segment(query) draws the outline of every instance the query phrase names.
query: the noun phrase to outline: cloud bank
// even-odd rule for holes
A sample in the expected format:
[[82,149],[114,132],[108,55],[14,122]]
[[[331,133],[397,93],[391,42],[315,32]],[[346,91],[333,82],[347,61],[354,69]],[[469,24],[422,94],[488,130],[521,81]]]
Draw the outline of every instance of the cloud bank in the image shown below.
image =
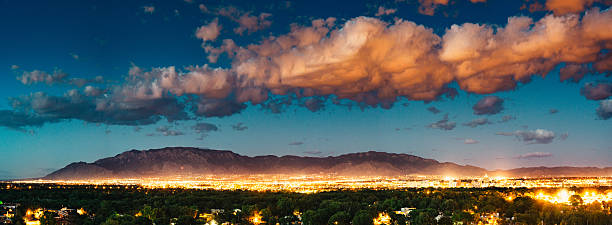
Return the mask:
[[[335,18],[313,20],[310,26],[293,25],[289,33],[265,38],[261,42],[239,47],[228,38],[218,48],[206,45],[211,55],[225,53],[231,61],[231,68],[213,68],[208,65],[194,66],[178,69],[173,66],[155,68],[146,71],[136,66],[131,68],[125,82],[109,88],[102,95],[84,94],[82,90],[71,90],[63,96],[51,96],[41,93],[12,98],[12,111],[1,114],[0,126],[19,128],[70,119],[107,124],[140,125],[149,124],[165,118],[170,121],[200,117],[222,117],[239,113],[249,104],[266,106],[281,102],[276,109],[281,112],[283,105],[294,104],[303,106],[312,112],[324,109],[326,102],[364,107],[389,108],[400,99],[431,101],[456,95],[457,91],[449,86],[452,82],[467,93],[488,94],[515,89],[518,83],[528,82],[533,75],[545,75],[559,64],[580,65],[593,63],[594,67],[607,71],[606,65],[612,46],[612,11],[594,8],[582,16],[571,14],[560,16],[548,15],[536,22],[528,17],[511,17],[504,27],[469,23],[451,26],[442,36],[435,34],[432,29],[409,21],[399,20],[391,24],[375,18],[357,17],[337,26]],[[503,99],[489,95],[473,106],[475,115],[492,115],[503,111]],[[22,76],[24,83],[54,82],[62,77],[51,74],[42,75],[37,73]],[[243,16],[252,17],[248,14],[228,11],[219,13],[238,20]],[[451,122],[443,121],[432,128],[452,129]],[[256,27],[266,26],[265,16],[258,15]],[[201,40],[214,40],[214,34],[201,35]],[[12,118],[24,119],[23,123],[8,121]],[[249,32],[249,24],[245,22],[245,31]],[[607,115],[605,106],[601,115]]]

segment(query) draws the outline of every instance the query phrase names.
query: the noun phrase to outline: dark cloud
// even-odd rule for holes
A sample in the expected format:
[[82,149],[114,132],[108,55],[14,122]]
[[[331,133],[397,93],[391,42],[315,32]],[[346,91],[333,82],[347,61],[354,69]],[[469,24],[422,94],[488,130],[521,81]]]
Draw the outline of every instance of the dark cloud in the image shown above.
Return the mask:
[[200,122],[201,123],[196,123],[193,127],[192,125],[192,129],[196,131],[196,133],[206,133],[219,130],[217,129],[219,128],[215,125],[210,123]]
[[500,112],[504,109],[503,104],[504,100],[496,96],[489,96],[485,97],[479,101],[472,107],[474,111],[474,114],[479,115],[491,115],[496,114]]
[[559,73],[561,82],[562,81],[564,81],[568,80],[573,82],[577,82],[581,80],[584,76],[585,74],[589,72],[588,68],[586,65],[578,64],[567,64],[567,65],[560,69]]
[[125,98],[121,99],[111,98],[94,98],[84,95],[76,90],[72,90],[61,96],[50,96],[41,92],[33,93],[33,94],[10,99],[10,102],[15,111],[22,112],[30,112],[32,117],[31,124],[23,124],[23,126],[32,125],[39,125],[41,121],[48,122],[57,122],[61,120],[76,119],[93,123],[101,123],[111,125],[143,125],[152,124],[165,117],[169,121],[188,119],[187,113],[184,110],[185,106],[173,98],[147,99],[131,99]]
[[559,110],[555,109],[550,109],[549,112],[551,114],[555,114],[559,112]]
[[306,100],[303,105],[309,110],[312,112],[314,112],[318,111],[322,109],[324,105],[324,100],[319,98],[310,98]]
[[515,116],[509,115],[505,115],[497,122],[502,123],[507,122],[513,120],[517,119],[516,118]]
[[320,155],[323,153],[320,151],[316,150],[312,150],[310,151],[306,151],[302,152],[305,154],[314,155]]
[[463,124],[464,126],[468,126],[473,128],[479,126],[488,124],[492,124],[491,123],[487,118],[479,118]]
[[298,145],[302,145],[305,143],[298,141],[294,142],[289,143],[289,145],[298,146]]
[[612,118],[612,100],[603,100],[599,102],[599,106],[596,110],[596,112],[599,118],[605,120]]
[[445,130],[451,130],[455,128],[456,127],[456,123],[454,122],[450,122],[448,118],[448,114],[445,114],[443,118],[443,119],[429,125],[427,126],[430,128]]
[[197,102],[195,110],[196,115],[208,117],[220,117],[229,116],[240,112],[246,108],[246,104],[242,103],[238,103],[233,101],[222,100],[212,99],[203,99]]
[[546,152],[532,152],[528,153],[516,156],[516,158],[521,159],[530,159],[541,158],[545,158],[552,157],[553,155],[552,153]]
[[442,111],[433,106],[429,107],[426,109],[434,114],[437,114],[441,112]]
[[249,128],[246,126],[241,122],[238,123],[233,125],[232,124],[232,129],[236,130],[237,131],[243,131]]
[[592,83],[586,83],[581,89],[580,93],[588,99],[593,100],[601,100],[609,98],[612,94],[612,84],[610,83],[600,83],[595,85]]
[[49,122],[57,122],[61,119],[54,118],[42,117],[22,112],[17,111],[5,110],[0,110],[0,125],[8,128],[20,131],[26,131],[25,127],[39,127]]
[[552,143],[552,142],[555,137],[555,133],[551,131],[543,129],[538,129],[534,130],[520,130],[513,132],[500,132],[496,133],[497,135],[510,136],[514,136],[519,140],[525,142],[529,144],[547,144]]

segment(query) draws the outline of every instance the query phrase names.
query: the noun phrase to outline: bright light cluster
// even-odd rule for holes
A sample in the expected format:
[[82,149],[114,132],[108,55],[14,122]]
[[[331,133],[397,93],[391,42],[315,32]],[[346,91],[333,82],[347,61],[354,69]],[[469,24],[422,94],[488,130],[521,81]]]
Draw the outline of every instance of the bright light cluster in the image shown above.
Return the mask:
[[574,191],[569,191],[566,189],[560,189],[557,193],[553,194],[549,194],[542,192],[538,192],[537,194],[529,193],[526,195],[535,199],[546,201],[553,203],[564,204],[570,204],[574,203],[579,204],[590,204],[596,202],[608,202],[612,201],[612,191],[608,191],[607,193],[600,193],[596,191],[585,191],[582,193],[577,193]]
[[[544,178],[538,179],[494,177],[467,177],[433,176],[398,176],[394,177],[378,176],[349,177],[345,176],[327,175],[298,176],[286,175],[259,175],[237,176],[214,176],[192,177],[122,179],[78,180],[42,180],[16,181],[15,183],[37,184],[80,185],[93,185],[95,189],[132,188],[146,188],[155,189],[174,188],[220,190],[274,191],[286,191],[302,193],[315,193],[324,191],[366,189],[392,189],[415,188],[476,188],[497,187],[520,188],[551,188],[580,187],[584,188],[595,187],[612,187],[612,178]],[[583,195],[585,200],[595,198],[589,195]],[[6,187],[10,189],[10,185]]]

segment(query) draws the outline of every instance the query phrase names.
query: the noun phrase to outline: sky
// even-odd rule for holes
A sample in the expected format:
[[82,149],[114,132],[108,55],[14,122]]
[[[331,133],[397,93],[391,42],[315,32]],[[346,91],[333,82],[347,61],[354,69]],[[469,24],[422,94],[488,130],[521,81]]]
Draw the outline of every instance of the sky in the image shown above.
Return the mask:
[[609,1],[575,0],[506,1],[502,0],[294,1],[230,1],[172,0],[116,1],[112,0],[34,1],[0,0],[0,156],[0,179],[7,179],[43,176],[72,162],[90,162],[133,149],[143,150],[171,146],[189,146],[233,151],[243,155],[292,155],[324,157],[356,152],[379,151],[410,154],[438,160],[478,166],[491,170],[531,166],[612,166],[612,52],[612,14]]

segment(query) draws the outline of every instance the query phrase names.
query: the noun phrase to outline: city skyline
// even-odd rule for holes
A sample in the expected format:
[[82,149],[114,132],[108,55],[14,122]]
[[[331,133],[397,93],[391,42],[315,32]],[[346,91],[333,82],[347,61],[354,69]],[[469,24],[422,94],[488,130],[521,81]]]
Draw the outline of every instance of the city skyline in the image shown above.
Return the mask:
[[89,162],[133,149],[143,150],[171,146],[189,146],[233,151],[247,156],[274,155],[332,156],[371,150],[415,155],[438,160],[478,166],[491,170],[533,166],[612,166],[612,99],[611,58],[612,34],[612,15],[606,2],[575,1],[581,4],[559,6],[552,0],[546,2],[458,1],[335,2],[269,1],[247,3],[236,1],[213,2],[192,0],[178,1],[69,1],[32,3],[8,0],[0,2],[0,26],[8,32],[0,38],[0,75],[0,130],[0,179],[7,179],[43,176],[72,162]]

